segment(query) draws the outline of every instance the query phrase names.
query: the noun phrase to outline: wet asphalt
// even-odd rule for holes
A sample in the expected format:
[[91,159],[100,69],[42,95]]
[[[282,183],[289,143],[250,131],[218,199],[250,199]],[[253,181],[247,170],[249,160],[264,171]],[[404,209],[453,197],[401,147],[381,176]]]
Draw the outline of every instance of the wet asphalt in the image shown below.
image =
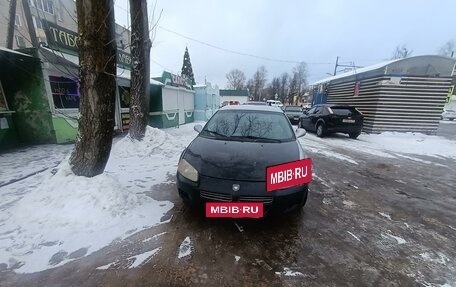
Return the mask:
[[[183,205],[177,194],[174,175],[169,175],[171,183],[158,185],[148,195],[158,200],[171,200],[176,206],[161,220],[170,222],[134,234],[125,240],[116,242],[101,250],[60,267],[32,274],[16,274],[10,271],[0,272],[0,286],[289,286],[442,286],[456,286],[456,193],[455,161],[442,158],[420,157],[420,161],[403,158],[386,158],[355,152],[348,154],[357,164],[308,152],[313,160],[314,175],[307,203],[302,212],[256,220],[206,219],[202,211],[192,210]],[[148,261],[136,268],[129,268],[132,264],[130,257],[160,247],[157,254]],[[186,238],[190,238],[190,255],[179,258],[179,247]],[[96,268],[110,263],[114,263],[105,271]]]

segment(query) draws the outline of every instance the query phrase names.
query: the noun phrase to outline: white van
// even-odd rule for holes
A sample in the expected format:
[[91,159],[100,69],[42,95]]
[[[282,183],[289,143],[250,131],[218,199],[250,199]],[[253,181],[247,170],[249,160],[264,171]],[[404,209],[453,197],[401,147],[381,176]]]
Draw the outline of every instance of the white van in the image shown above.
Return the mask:
[[273,106],[282,107],[283,105],[280,101],[274,100],[267,100],[266,102],[269,106]]

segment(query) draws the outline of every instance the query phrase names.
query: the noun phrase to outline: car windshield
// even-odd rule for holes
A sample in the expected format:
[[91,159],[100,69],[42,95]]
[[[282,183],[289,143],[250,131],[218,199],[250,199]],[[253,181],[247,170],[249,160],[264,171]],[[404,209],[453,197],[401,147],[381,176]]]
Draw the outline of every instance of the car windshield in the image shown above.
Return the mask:
[[302,112],[302,108],[300,107],[286,107],[285,109],[286,111],[297,112]]
[[258,141],[288,141],[295,140],[295,136],[293,130],[284,114],[280,113],[263,111],[253,111],[232,110],[228,111],[218,111],[208,122],[202,132],[202,135],[217,138],[235,140]]

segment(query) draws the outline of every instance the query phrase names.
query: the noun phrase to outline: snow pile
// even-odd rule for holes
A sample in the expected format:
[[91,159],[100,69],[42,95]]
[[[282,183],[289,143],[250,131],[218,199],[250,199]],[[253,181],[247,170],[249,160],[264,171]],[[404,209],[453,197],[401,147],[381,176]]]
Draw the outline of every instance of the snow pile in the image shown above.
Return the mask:
[[125,238],[132,231],[159,224],[162,216],[172,208],[173,204],[167,201],[161,202],[146,196],[134,193],[123,187],[114,175],[104,174],[90,178],[74,176],[66,159],[55,175],[49,174],[40,185],[30,192],[14,205],[2,211],[2,235],[0,239],[0,263],[4,263],[19,272],[35,272],[61,265],[67,262],[89,254],[119,239]]
[[437,164],[432,162],[406,156],[400,154],[412,154],[417,155],[450,158],[456,158],[456,141],[437,136],[428,135],[416,133],[385,132],[380,134],[361,134],[357,140],[352,140],[343,135],[336,135],[320,138],[313,134],[308,133],[306,136],[299,139],[305,151],[309,151],[313,153],[318,153],[324,156],[357,164],[353,160],[344,154],[337,153],[343,151],[364,153],[369,155],[386,158],[405,158],[429,164]]
[[419,133],[385,132],[381,134],[360,135],[360,140],[367,143],[375,148],[401,153],[434,156],[439,156],[451,158],[456,158],[456,142],[437,136],[432,136]]
[[133,139],[128,135],[113,145],[111,154],[118,158],[125,158],[141,156],[142,157],[146,157],[154,155],[173,155],[182,151],[185,147],[182,143],[173,136],[159,129],[147,126],[145,135],[142,141],[138,141]]

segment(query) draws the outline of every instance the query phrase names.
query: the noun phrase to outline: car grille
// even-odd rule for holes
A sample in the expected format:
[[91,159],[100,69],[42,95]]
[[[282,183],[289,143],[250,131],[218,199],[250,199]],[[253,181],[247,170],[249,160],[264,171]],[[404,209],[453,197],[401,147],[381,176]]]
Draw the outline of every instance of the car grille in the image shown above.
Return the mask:
[[273,201],[273,197],[271,196],[240,196],[239,199],[240,202],[262,202],[265,204],[271,204]]
[[218,201],[231,202],[232,200],[232,199],[231,195],[215,193],[206,191],[201,191],[200,194],[202,198],[209,200]]

